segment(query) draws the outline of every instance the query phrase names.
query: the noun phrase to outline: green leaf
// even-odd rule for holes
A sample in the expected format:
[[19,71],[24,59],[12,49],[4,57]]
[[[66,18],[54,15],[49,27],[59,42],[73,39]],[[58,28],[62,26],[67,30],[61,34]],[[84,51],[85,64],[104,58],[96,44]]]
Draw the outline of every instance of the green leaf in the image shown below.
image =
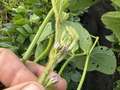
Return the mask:
[[78,28],[80,29],[79,37],[80,35],[79,41],[80,39],[79,43],[82,50],[86,53],[88,53],[91,48],[93,43],[90,35],[88,31],[80,25],[79,26]]
[[[44,50],[45,50],[48,43],[48,40],[44,41],[38,44],[37,45],[35,52],[35,59],[37,59],[38,58],[40,54],[42,54]],[[44,58],[39,58],[42,59]]]
[[32,32],[32,27],[31,29],[30,25],[26,24],[22,26],[24,27],[24,29],[29,33],[31,34]]
[[76,82],[78,83],[80,79],[81,75],[81,74],[74,66],[70,65],[71,66],[68,65],[63,72],[62,76],[63,76],[69,85],[70,85],[71,82],[77,83]]
[[120,7],[120,0],[111,0],[113,3]]
[[2,43],[1,41],[0,46],[0,47],[4,48],[8,48],[14,51],[15,51],[19,48],[15,46],[14,46],[9,43],[3,43],[5,42]]
[[73,71],[72,73],[71,71],[71,79],[73,82],[77,82],[78,83],[80,79],[81,75],[81,73],[77,71]]
[[43,44],[39,43],[41,44],[37,45],[35,52],[35,58],[36,58],[42,53],[44,49]]
[[15,27],[12,23],[5,23],[4,26],[4,28],[2,28],[2,31],[8,35],[9,34],[14,34],[16,32]]
[[115,81],[116,88],[115,86],[113,89],[114,90],[120,90],[120,80],[119,80]]
[[113,33],[112,35],[108,35],[107,34],[106,39],[111,42],[116,43],[118,42],[118,40]]
[[69,9],[73,12],[79,12],[77,11],[82,12],[87,9],[97,1],[95,0],[69,0]]
[[[70,26],[64,25],[66,26],[65,28],[63,24],[61,31],[60,42],[60,43],[62,46],[66,46],[70,44],[72,41],[71,37],[76,35],[74,35],[74,34],[70,36],[70,34],[68,34],[67,29],[69,30],[69,28],[66,28]],[[76,37],[73,38],[76,39]],[[60,33],[59,32],[59,34],[60,34]]]
[[52,34],[54,33],[54,31],[52,27],[52,23],[50,21],[46,26],[42,33],[40,37],[39,36],[38,44],[42,41],[46,39]]
[[0,42],[11,42],[13,39],[10,37],[6,37],[0,36]]
[[24,5],[21,5],[16,8],[13,8],[13,12],[14,11],[17,13],[25,14],[23,13],[27,12]]
[[35,14],[34,14],[30,16],[30,22],[33,23],[38,23],[40,19],[40,17]]
[[1,28],[0,33],[3,35],[8,36],[6,35],[11,35],[15,34],[16,31],[14,25],[10,23],[6,23],[5,25],[4,23],[4,28]]
[[[93,52],[91,54],[90,60],[88,68],[88,71],[94,71],[95,70],[101,72],[105,74],[113,74],[115,71],[117,65],[116,64],[116,58],[114,54],[111,49],[106,48],[108,47],[99,46],[95,48],[94,48]],[[85,56],[81,56],[77,55],[78,56],[75,56],[71,58],[73,63],[74,63],[76,67],[83,70],[85,62],[85,58],[87,58]]]
[[118,65],[117,70],[120,74],[120,66],[119,67]]
[[27,32],[21,27],[20,28],[16,28],[16,29],[20,34],[24,36],[28,36]]
[[29,23],[29,20],[28,19],[24,17],[19,14],[17,15],[14,17],[13,16],[12,22],[13,24],[18,25],[24,25]]
[[109,12],[103,15],[102,18],[103,23],[106,25],[106,28],[110,29],[114,34],[117,38],[120,43],[120,12],[118,11],[114,11],[116,12]]
[[34,40],[35,34],[31,34],[29,37],[30,42],[32,42],[33,38]]
[[61,20],[62,22],[66,21],[69,17],[69,13],[63,12],[62,11]]
[[17,37],[16,41],[21,44],[23,44],[26,38],[22,35],[20,33]]
[[75,39],[75,38],[79,40],[79,44],[81,49],[86,53],[88,53],[93,43],[92,42],[91,36],[90,35],[88,31],[83,27],[81,27],[83,26],[76,22],[67,21],[65,26],[67,27],[65,28],[68,28],[73,38]]

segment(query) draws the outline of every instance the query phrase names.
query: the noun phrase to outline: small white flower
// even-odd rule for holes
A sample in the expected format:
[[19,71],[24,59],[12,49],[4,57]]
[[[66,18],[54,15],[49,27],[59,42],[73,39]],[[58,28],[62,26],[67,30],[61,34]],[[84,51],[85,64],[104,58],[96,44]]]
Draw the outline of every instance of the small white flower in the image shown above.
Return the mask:
[[57,42],[54,44],[54,48],[58,49],[59,47],[60,49],[60,44],[61,43]]

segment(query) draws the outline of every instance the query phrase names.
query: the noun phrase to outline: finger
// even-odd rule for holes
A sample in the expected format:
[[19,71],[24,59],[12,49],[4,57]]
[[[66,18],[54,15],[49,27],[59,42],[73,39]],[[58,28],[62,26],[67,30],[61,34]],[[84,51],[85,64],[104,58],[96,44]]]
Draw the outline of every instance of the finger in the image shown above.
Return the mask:
[[49,77],[52,82],[54,83],[51,87],[52,89],[50,90],[55,90],[53,89],[58,90],[66,90],[67,89],[67,85],[66,80],[62,78],[57,74],[53,72],[52,72]]
[[[54,76],[56,78],[57,76],[57,80],[55,80],[56,82],[53,86],[54,89],[57,90],[66,90],[67,86],[66,80],[65,80],[62,78],[57,74],[53,72],[52,72],[49,77],[53,80],[54,80]],[[30,71],[31,71],[38,77],[42,74],[45,68],[45,67],[42,66],[31,62],[27,62],[26,65]]]
[[39,65],[30,61],[27,61],[25,64],[28,69],[38,77],[42,74],[45,69],[45,67],[41,65]]
[[31,81],[35,81],[37,79],[35,75],[27,69],[24,65],[15,54],[11,51],[7,49],[1,48],[0,49],[0,82],[1,82],[6,86],[8,86],[6,87],[18,84],[25,82]]
[[3,90],[45,90],[43,86],[38,84],[38,83],[31,81],[32,82],[27,82],[22,84],[16,85],[16,86],[5,89]]

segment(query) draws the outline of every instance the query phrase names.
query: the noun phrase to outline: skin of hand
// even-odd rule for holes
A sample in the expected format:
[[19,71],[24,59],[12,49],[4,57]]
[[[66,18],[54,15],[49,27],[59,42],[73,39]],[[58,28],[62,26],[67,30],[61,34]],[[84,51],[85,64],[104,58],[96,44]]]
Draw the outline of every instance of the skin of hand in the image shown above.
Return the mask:
[[28,82],[16,85],[12,87],[5,89],[3,90],[45,90],[45,88],[41,85],[33,81],[29,82]]
[[[24,65],[20,60],[11,50],[3,48],[0,48],[0,82],[2,82],[6,87],[10,87],[6,89],[3,90],[45,90],[43,86],[37,83],[37,77],[41,75],[43,72],[45,67],[31,62],[28,62]],[[58,82],[53,85],[54,89],[55,90],[66,90],[67,86],[67,84],[65,80],[55,73],[53,71],[50,75],[51,78],[53,75],[57,75],[58,79]]]

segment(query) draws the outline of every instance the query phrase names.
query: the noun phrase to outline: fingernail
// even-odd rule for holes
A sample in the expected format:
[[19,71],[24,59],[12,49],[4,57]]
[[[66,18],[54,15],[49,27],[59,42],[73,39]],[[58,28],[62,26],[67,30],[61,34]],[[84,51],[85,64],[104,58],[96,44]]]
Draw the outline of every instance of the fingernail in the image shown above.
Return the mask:
[[61,77],[57,74],[52,74],[50,78],[50,80],[53,81],[51,82],[55,84],[58,83]]
[[41,90],[38,86],[34,84],[31,84],[26,86],[21,90]]

